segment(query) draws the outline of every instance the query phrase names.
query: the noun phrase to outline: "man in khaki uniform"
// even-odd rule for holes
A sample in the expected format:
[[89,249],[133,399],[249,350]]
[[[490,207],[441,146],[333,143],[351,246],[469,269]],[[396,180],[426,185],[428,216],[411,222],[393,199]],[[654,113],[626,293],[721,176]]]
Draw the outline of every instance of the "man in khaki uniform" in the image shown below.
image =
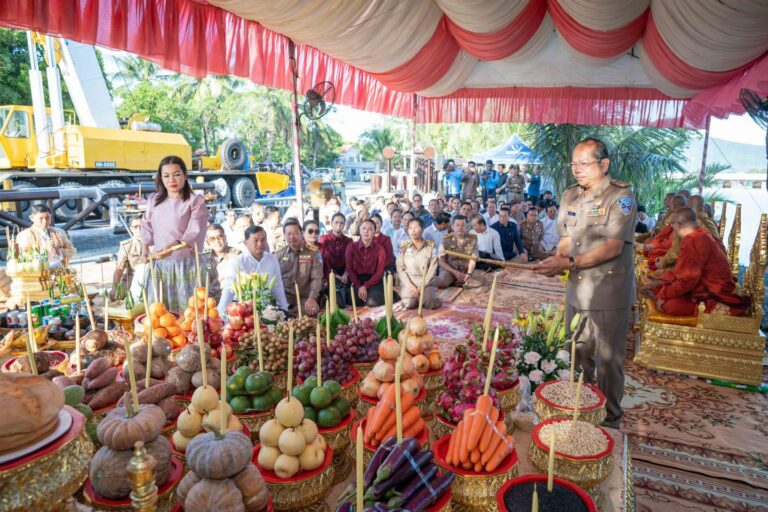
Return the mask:
[[510,204],[514,204],[524,200],[524,192],[526,184],[526,178],[521,173],[519,166],[512,166],[508,175],[504,188],[510,193],[508,195]]
[[626,338],[629,319],[629,309],[635,298],[634,253],[633,247],[637,208],[635,198],[627,183],[612,180],[608,175],[609,162],[607,148],[602,141],[590,138],[582,141],[573,150],[571,168],[577,184],[570,187],[563,194],[558,220],[558,231],[561,237],[556,254],[542,262],[536,272],[549,276],[557,275],[570,268],[566,292],[567,322],[578,312],[583,319],[573,336],[577,343],[577,360],[583,369],[586,382],[596,382],[606,397],[607,418],[604,425],[619,429],[622,410],[620,405],[624,390],[623,364],[626,356]]
[[437,280],[437,288],[446,288],[453,285],[464,286],[473,273],[477,261],[457,257],[446,254],[446,251],[461,253],[474,257],[478,257],[477,235],[467,234],[467,218],[459,214],[454,217],[451,223],[453,232],[443,238],[443,243],[439,250],[438,261],[441,270]]
[[536,209],[530,209],[527,214],[526,220],[519,224],[520,234],[526,252],[530,260],[541,260],[545,259],[550,255],[542,248],[541,244],[543,233],[543,223],[538,220],[538,214]]
[[400,253],[396,260],[396,265],[400,288],[399,293],[403,304],[406,309],[414,309],[418,307],[418,302],[422,281],[426,280],[423,302],[423,306],[428,309],[437,309],[442,305],[442,301],[436,297],[435,277],[437,269],[437,259],[434,253],[435,245],[433,241],[423,239],[423,221],[419,218],[410,219],[407,228],[410,239],[402,242],[400,246]]
[[263,226],[267,234],[268,252],[275,254],[286,246],[283,229],[280,222],[281,220],[279,210],[273,206],[268,206],[266,209],[266,215]]
[[300,224],[294,219],[289,219],[283,227],[283,232],[288,245],[275,253],[279,264],[286,297],[290,308],[289,313],[295,316],[298,312],[296,298],[296,283],[300,291],[302,302],[302,313],[312,316],[318,315],[319,309],[319,296],[322,288],[323,266],[318,249],[310,249],[305,242]]

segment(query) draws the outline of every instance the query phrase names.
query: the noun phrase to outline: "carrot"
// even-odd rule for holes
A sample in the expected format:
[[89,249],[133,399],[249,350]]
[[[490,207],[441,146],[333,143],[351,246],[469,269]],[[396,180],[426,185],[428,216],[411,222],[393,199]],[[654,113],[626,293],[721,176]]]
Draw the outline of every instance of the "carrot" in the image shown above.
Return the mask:
[[446,458],[446,462],[452,466],[453,460],[453,455],[455,451],[456,444],[456,440],[457,436],[455,432],[452,432],[449,437],[449,444]]
[[461,463],[461,467],[466,470],[470,470],[473,468],[473,464],[472,463],[468,461],[465,461]]
[[394,407],[395,403],[395,387],[391,386],[386,392],[375,408],[375,412],[369,423],[367,424],[368,428],[375,432],[381,429],[386,419],[390,412]]
[[480,462],[481,456],[481,452],[477,449],[470,451],[470,460],[471,462],[476,464],[476,463]]
[[493,432],[493,428],[498,420],[500,413],[498,409],[494,407],[490,413],[490,421],[485,424],[483,434],[479,444],[481,453],[487,451],[488,445],[490,444],[491,436]]
[[371,440],[373,440],[375,431],[370,427],[371,421],[374,413],[375,407],[370,407],[367,413],[366,420],[366,426],[364,434],[364,443],[370,443]]
[[[413,406],[403,414],[402,425],[404,438],[409,436],[405,432],[415,423],[422,417],[418,407]],[[382,439],[386,439],[397,433],[397,427],[395,423],[383,436],[384,437],[375,436],[376,440]]]
[[507,436],[504,441],[500,445],[499,449],[495,452],[493,456],[490,460],[485,466],[486,471],[491,472],[495,470],[507,456],[511,452],[514,445],[514,440],[512,436]]
[[469,454],[468,443],[470,428],[473,418],[474,409],[469,409],[464,411],[464,424],[462,436],[462,442],[459,446],[459,458],[461,462],[468,460]]
[[477,461],[474,465],[474,468],[473,468],[475,472],[481,472],[483,468],[482,463],[478,462]]
[[458,467],[460,464],[460,450],[464,429],[465,424],[462,419],[458,424],[456,429],[452,435],[452,436],[456,436],[456,445],[454,450],[453,459],[451,462],[451,464]]
[[421,434],[426,426],[423,419],[419,416],[417,420],[409,426],[407,430],[404,429],[403,434],[404,437],[412,437],[416,438],[420,434]]
[[493,407],[493,402],[490,396],[486,395],[482,395],[477,399],[476,406],[476,410],[470,425],[470,433],[467,445],[469,450],[473,450],[480,440],[486,423],[486,419]]
[[490,442],[487,451],[483,452],[483,455],[480,461],[485,465],[489,462],[493,455],[505,435],[507,431],[506,426],[503,421],[498,421],[496,425],[496,429],[498,433],[494,431]]
[[[384,433],[390,431],[393,427],[396,428],[396,416],[392,408],[392,413],[387,415],[382,426],[374,435],[381,440],[385,439],[389,436],[384,436]],[[401,396],[401,412],[403,414],[411,408],[415,400],[415,396],[407,392],[403,392]],[[405,430],[405,425],[403,427]],[[394,408],[394,401],[393,406]]]

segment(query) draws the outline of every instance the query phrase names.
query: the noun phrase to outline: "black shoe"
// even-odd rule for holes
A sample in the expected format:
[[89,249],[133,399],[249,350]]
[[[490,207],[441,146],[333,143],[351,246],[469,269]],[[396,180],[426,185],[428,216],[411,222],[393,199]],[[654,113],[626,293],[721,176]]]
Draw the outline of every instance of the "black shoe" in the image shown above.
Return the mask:
[[610,420],[606,420],[602,422],[601,426],[604,427],[613,429],[620,430],[621,424],[621,419],[619,418],[620,419]]

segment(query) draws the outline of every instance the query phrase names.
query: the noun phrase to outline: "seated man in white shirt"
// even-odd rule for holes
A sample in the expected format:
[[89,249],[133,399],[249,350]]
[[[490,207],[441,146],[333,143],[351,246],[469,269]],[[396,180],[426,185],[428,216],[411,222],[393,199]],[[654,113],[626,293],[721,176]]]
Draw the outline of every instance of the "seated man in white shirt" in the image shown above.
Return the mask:
[[440,212],[436,217],[434,223],[424,230],[423,234],[423,238],[431,241],[435,243],[435,253],[437,256],[439,248],[442,246],[443,238],[447,235],[450,226],[451,218],[448,213]]
[[546,214],[541,221],[543,224],[543,230],[541,242],[541,246],[547,253],[554,254],[554,251],[559,243],[560,237],[557,232],[557,223],[558,211],[556,206],[550,205],[546,210]]
[[[398,221],[400,225],[398,229],[392,232],[390,236],[393,249],[393,254],[396,259],[400,254],[400,245],[405,241],[410,239],[407,227],[409,223],[414,217],[413,212],[409,211],[401,214],[402,222]],[[396,211],[393,217],[398,215],[400,213]]]
[[227,305],[234,299],[234,277],[238,272],[251,273],[266,273],[270,278],[275,277],[272,292],[278,308],[284,311],[289,309],[284,289],[280,267],[275,255],[266,251],[267,247],[267,239],[265,230],[260,226],[250,226],[244,232],[244,245],[245,251],[236,258],[231,260],[231,268],[226,278],[222,283],[222,295],[217,308],[220,314],[224,315]]
[[[489,229],[483,215],[476,215],[472,217],[473,232],[477,237],[479,258],[492,259],[504,261],[499,232],[494,229]],[[496,268],[486,263],[478,263],[476,268],[485,269]]]
[[485,212],[483,216],[487,226],[489,226],[499,221],[499,216],[497,210],[497,205],[495,199],[489,198],[487,201],[487,207]]

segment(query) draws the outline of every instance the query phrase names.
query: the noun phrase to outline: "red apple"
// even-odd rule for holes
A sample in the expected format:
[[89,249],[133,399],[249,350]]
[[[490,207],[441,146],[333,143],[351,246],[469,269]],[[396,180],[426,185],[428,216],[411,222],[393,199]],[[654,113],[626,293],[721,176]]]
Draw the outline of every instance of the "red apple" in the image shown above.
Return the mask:
[[224,321],[219,317],[214,318],[209,318],[207,322],[207,326],[211,333],[217,333],[221,332],[224,327]]
[[242,317],[238,315],[234,315],[229,317],[229,326],[235,331],[236,331],[240,330],[243,326],[244,322]]
[[244,317],[244,325],[245,325],[247,329],[252,330],[254,326],[254,317],[253,315],[249,315]]
[[229,316],[239,316],[240,314],[240,308],[238,304],[238,303],[233,302],[228,304],[226,309],[228,317]]
[[233,331],[231,327],[227,326],[221,331],[221,335],[224,340],[228,340],[232,338],[232,335]]
[[233,331],[233,335],[232,336],[231,341],[235,343],[239,343],[244,333],[244,331],[240,330],[235,330],[237,331]]

